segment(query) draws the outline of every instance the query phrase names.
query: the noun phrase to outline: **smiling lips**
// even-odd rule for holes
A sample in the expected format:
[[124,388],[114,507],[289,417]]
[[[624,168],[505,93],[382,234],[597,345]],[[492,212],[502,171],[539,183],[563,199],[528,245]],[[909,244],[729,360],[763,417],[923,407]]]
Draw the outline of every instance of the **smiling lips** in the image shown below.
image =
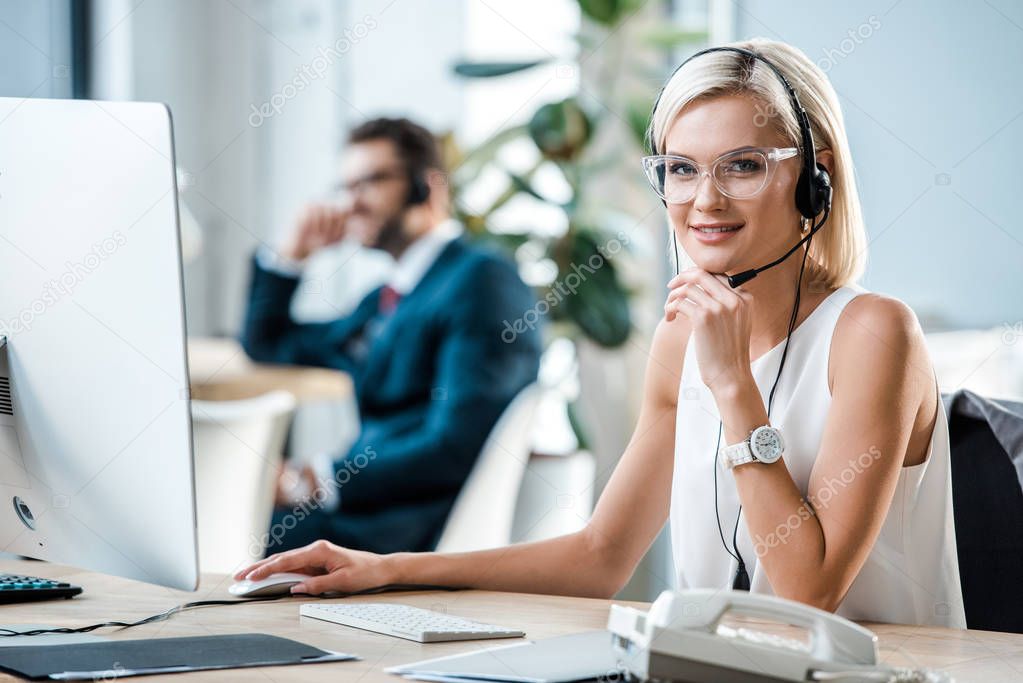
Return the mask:
[[706,243],[717,243],[725,240],[744,227],[744,223],[717,223],[711,224],[695,224],[688,226],[699,241]]

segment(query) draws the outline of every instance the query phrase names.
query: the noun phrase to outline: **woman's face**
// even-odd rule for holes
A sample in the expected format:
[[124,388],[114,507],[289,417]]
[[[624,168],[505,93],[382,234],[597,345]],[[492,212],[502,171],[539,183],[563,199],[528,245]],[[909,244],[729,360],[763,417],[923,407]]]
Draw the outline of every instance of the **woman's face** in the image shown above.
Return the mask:
[[[799,239],[799,215],[794,202],[795,187],[801,167],[801,158],[797,156],[779,162],[766,187],[757,195],[744,199],[732,199],[721,193],[709,177],[701,178],[694,198],[685,204],[668,204],[668,210],[679,244],[699,267],[710,272],[731,274],[762,265],[780,256]],[[794,146],[770,125],[757,125],[764,117],[765,105],[742,95],[731,95],[689,102],[667,131],[665,154],[684,156],[708,167],[724,153],[747,147],[787,147]],[[712,233],[700,232],[699,227],[741,226],[735,231]]]

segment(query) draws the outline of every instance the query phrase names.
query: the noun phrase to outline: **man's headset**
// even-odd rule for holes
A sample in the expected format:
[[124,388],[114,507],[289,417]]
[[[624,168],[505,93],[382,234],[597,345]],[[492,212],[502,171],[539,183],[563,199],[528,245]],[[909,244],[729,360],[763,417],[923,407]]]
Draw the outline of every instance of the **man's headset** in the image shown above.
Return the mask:
[[419,170],[410,168],[409,171],[409,191],[406,203],[408,207],[425,203],[429,197],[430,192],[430,188],[424,173]]
[[[812,221],[824,211],[824,218],[813,225],[808,233],[781,257],[763,266],[735,274],[727,277],[730,287],[735,288],[755,277],[760,273],[781,263],[805,243],[824,225],[831,206],[832,190],[830,176],[822,165],[817,163],[811,128],[808,117],[795,91],[781,71],[770,60],[757,53],[740,47],[712,47],[698,52],[681,63],[667,80],[657,96],[651,114],[651,121],[647,133],[647,146],[653,156],[664,152],[658,151],[654,138],[653,118],[667,85],[678,71],[695,58],[714,52],[731,52],[746,56],[749,61],[757,60],[764,64],[775,74],[786,90],[800,129],[800,150],[803,162],[803,168],[797,181],[795,192],[795,204],[800,214],[805,218]],[[672,229],[673,240],[677,239]],[[661,166],[660,173],[665,172]],[[667,202],[662,200],[666,207]]]

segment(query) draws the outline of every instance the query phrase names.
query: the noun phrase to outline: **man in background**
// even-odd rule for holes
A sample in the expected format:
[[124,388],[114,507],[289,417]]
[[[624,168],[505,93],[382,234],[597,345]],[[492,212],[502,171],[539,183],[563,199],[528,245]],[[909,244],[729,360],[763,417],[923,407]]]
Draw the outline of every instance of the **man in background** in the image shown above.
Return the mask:
[[[434,548],[453,503],[499,415],[519,391],[536,379],[541,349],[539,335],[531,329],[509,341],[501,332],[536,304],[533,296],[510,261],[466,241],[459,223],[450,217],[446,178],[435,138],[424,128],[406,119],[372,119],[351,131],[341,166],[346,203],[337,206],[315,205],[307,209],[280,250],[260,249],[256,255],[241,344],[255,361],[322,366],[343,370],[353,377],[362,428],[354,445],[335,459],[332,472],[317,473],[315,485],[335,492],[326,504],[277,507],[268,553],[299,547],[321,538],[351,548],[380,552],[428,550]],[[288,313],[305,261],[313,252],[347,237],[390,254],[397,264],[390,282],[370,292],[351,314],[329,322],[297,324]],[[279,503],[287,499],[279,483]]]

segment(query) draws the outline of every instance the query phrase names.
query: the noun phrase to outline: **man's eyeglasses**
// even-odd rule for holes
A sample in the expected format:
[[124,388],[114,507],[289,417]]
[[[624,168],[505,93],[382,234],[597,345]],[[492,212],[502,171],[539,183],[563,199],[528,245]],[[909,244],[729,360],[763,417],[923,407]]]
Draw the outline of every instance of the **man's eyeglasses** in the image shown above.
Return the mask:
[[390,180],[401,179],[406,177],[406,173],[398,169],[384,169],[344,182],[339,182],[335,189],[345,194],[350,195],[363,192],[371,187]]
[[709,175],[716,187],[723,195],[736,199],[745,199],[755,196],[767,186],[779,161],[798,156],[798,148],[745,148],[724,154],[707,166],[685,157],[674,155],[657,155],[643,157],[642,162],[647,178],[657,195],[668,203],[681,204],[692,200],[704,175]]

